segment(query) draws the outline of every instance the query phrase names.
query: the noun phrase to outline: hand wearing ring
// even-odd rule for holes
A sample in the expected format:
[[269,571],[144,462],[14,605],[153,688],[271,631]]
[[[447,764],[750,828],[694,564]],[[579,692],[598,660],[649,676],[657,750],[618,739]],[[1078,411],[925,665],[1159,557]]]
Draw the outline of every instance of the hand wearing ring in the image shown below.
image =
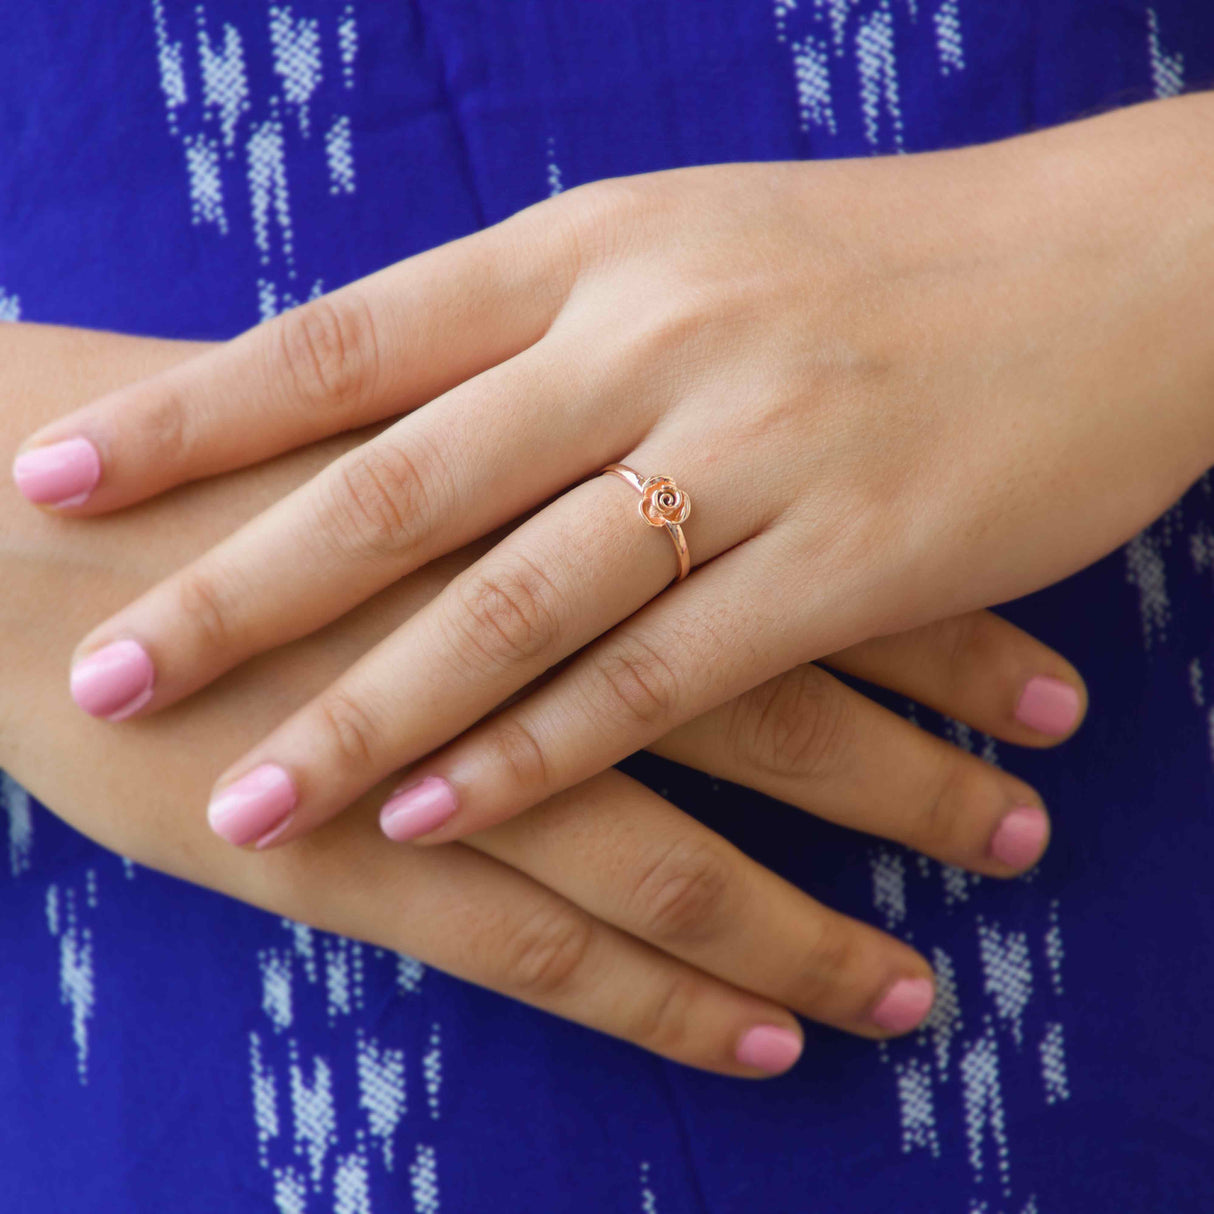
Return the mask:
[[[366,437],[355,432],[159,499],[128,515],[57,527],[18,508],[0,520],[9,533],[5,568],[22,593],[0,600],[10,620],[4,692],[11,729],[0,729],[0,765],[72,813],[72,826],[161,868],[281,913],[385,946],[684,1063],[751,1078],[787,1069],[801,1040],[794,1013],[870,1037],[905,1031],[922,1015],[923,998],[907,998],[903,979],[922,992],[926,963],[904,941],[822,904],[733,847],[674,803],[617,771],[605,772],[509,822],[442,849],[401,847],[376,837],[376,789],[319,833],[264,859],[213,846],[201,809],[215,759],[276,724],[283,703],[306,701],[478,557],[475,545],[403,578],[358,611],[176,706],[159,724],[189,731],[189,746],[165,745],[165,728],[105,729],[76,718],[57,677],[61,656],[98,601],[119,607],[155,569],[165,575],[259,510],[258,500],[283,494]],[[1009,775],[913,726],[815,665],[807,664],[697,719],[650,746],[652,751],[835,822],[935,854],[943,862],[997,875],[1020,866],[1023,825],[1000,846],[1000,867],[984,858],[995,817],[975,813],[933,853],[939,789],[1009,785]],[[1017,698],[1027,670],[1082,686],[1063,660],[989,612],[832,655],[829,664],[1011,741],[1025,735],[985,715],[984,705]],[[37,326],[0,328],[10,354],[32,343],[55,342],[35,365],[70,369],[67,390],[80,392],[77,348],[96,358],[96,334]],[[630,511],[637,490],[607,484],[625,511],[611,507],[605,522],[644,534],[671,570],[666,537]],[[797,739],[831,718],[847,722],[830,736],[831,762],[813,771]],[[580,954],[580,972],[611,979],[581,982],[558,943],[591,934],[602,944]],[[47,421],[59,413],[41,376],[26,389]],[[812,958],[849,957],[828,983],[816,978]],[[158,342],[112,337],[120,358]],[[20,389],[6,425],[15,437],[23,421]],[[24,354],[0,365],[21,386]],[[221,872],[241,874],[237,886],[216,884]],[[730,890],[737,902],[694,895]],[[174,363],[199,353],[173,347]],[[65,585],[85,591],[62,603]]]
[[[80,644],[72,674],[77,700],[97,716],[155,713],[271,645],[322,627],[406,573],[526,516],[391,635],[236,760],[218,780],[210,812],[226,838],[287,842],[322,824],[383,778],[401,780],[380,819],[389,836],[442,843],[501,821],[615,763],[690,719],[793,667],[852,644],[1007,600],[1058,579],[1111,551],[1167,507],[1214,459],[1206,359],[1185,347],[1208,253],[1193,224],[1167,228],[1133,212],[1149,174],[1187,173],[1175,141],[1155,136],[1204,113],[1198,100],[1182,97],[979,148],[856,163],[700,166],[566,191],[499,224],[371,275],[281,316],[166,374],[100,400],[42,430],[31,445],[70,444],[21,472],[31,497],[75,502],[63,514],[104,511],[339,430],[395,419],[232,536],[100,625]],[[597,471],[618,460],[644,473],[669,468],[694,492],[693,574],[671,586],[671,553],[636,521],[634,502]],[[1023,724],[1028,745],[1072,729],[1078,706],[1056,689],[1029,703],[991,703],[991,714]],[[959,815],[1010,809],[959,789]],[[678,505],[669,484],[648,500],[653,518]]]

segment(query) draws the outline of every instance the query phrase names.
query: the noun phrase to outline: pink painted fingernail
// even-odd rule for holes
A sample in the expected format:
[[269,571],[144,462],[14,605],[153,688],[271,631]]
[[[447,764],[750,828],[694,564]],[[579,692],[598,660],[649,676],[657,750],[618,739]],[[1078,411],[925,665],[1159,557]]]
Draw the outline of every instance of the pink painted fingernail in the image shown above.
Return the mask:
[[1029,681],[1025,687],[1015,710],[1015,718],[1028,727],[1051,736],[1063,736],[1073,728],[1078,717],[1080,708],[1080,697],[1078,691],[1071,685],[1060,680],[1045,676],[1036,676]]
[[895,982],[878,1003],[872,1014],[872,1020],[881,1028],[894,1033],[904,1033],[918,1025],[927,1014],[934,1000],[934,987],[932,982],[925,978],[904,978]]
[[255,840],[254,845],[255,849],[259,850],[263,849],[280,837],[291,824],[294,819],[294,813],[289,813],[278,824],[267,831]]
[[84,502],[100,479],[101,465],[99,454],[91,442],[83,437],[77,437],[20,453],[14,458],[12,474],[18,490],[31,502],[60,506],[74,506]]
[[282,822],[296,804],[297,794],[290,776],[280,765],[266,763],[255,768],[213,797],[207,808],[208,822],[214,831],[229,842],[239,846],[263,837]]
[[432,831],[452,816],[458,807],[455,792],[451,784],[440,777],[431,776],[395,791],[380,810],[380,825],[386,836],[395,841],[407,841]]
[[760,1025],[748,1029],[740,1038],[734,1054],[738,1062],[773,1075],[786,1071],[797,1061],[802,1051],[802,1042],[796,1033],[787,1028],[769,1025]]
[[990,841],[989,850],[992,857],[1004,864],[1017,868],[1027,868],[1038,860],[1043,852],[1049,828],[1047,816],[1041,808],[1025,806],[1013,809],[1004,816]]
[[70,692],[77,705],[92,715],[112,721],[120,721],[131,715],[148,702],[152,695],[155,672],[154,666],[148,654],[138,642],[127,639],[112,643],[74,664],[70,676]]

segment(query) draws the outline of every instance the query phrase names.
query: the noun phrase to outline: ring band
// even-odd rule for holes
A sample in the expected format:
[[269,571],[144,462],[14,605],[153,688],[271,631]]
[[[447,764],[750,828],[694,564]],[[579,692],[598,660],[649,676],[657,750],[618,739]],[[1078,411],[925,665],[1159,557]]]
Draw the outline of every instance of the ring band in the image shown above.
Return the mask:
[[672,479],[666,476],[653,476],[643,479],[632,469],[620,463],[612,463],[601,469],[602,474],[612,473],[625,481],[640,493],[638,508],[641,518],[649,525],[666,529],[672,540],[678,562],[678,572],[674,582],[681,581],[689,573],[691,565],[688,547],[681,525],[690,516],[691,504],[689,496],[677,487]]

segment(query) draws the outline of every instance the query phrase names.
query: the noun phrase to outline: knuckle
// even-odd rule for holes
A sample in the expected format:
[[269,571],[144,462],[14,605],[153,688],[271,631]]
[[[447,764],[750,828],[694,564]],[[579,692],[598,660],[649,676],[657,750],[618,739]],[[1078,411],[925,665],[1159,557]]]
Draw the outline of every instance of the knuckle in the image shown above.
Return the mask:
[[929,854],[940,856],[956,856],[966,843],[966,826],[971,824],[964,807],[973,801],[977,789],[974,782],[983,775],[972,768],[964,755],[947,753],[941,761],[941,769],[936,772],[911,827],[913,838],[906,840],[909,845]]
[[359,291],[348,289],[319,297],[285,312],[275,321],[278,344],[276,353],[297,400],[308,406],[321,406],[328,410],[356,407],[373,390],[379,371],[379,346],[373,312]]
[[599,178],[579,184],[562,192],[560,198],[562,207],[570,212],[576,220],[592,231],[637,227],[638,216],[654,212],[677,213],[682,201],[680,193],[652,176],[638,175]]
[[942,642],[945,659],[943,667],[948,693],[963,692],[972,685],[975,669],[987,670],[991,652],[991,619],[985,612],[971,612],[942,621],[938,625],[942,630]]
[[639,192],[635,184],[619,179],[599,179],[579,184],[562,192],[559,203],[562,221],[567,225],[568,236],[575,243],[581,264],[591,264],[603,258],[614,247],[626,225],[623,221],[636,204]]
[[728,864],[720,849],[702,840],[684,838],[677,840],[659,853],[652,863],[645,866],[631,893],[630,904],[641,934],[659,944],[683,946],[705,942],[718,935],[726,918],[731,884]]
[[698,374],[703,372],[707,353],[716,341],[718,350],[723,330],[720,322],[726,311],[697,286],[668,284],[668,290],[660,302],[641,310],[624,321],[626,336],[621,349],[614,354],[621,382],[647,385],[651,393],[658,382],[668,391],[687,390]]
[[565,280],[568,288],[578,279],[606,273],[636,258],[645,257],[653,224],[659,224],[665,219],[678,224],[686,206],[678,192],[636,174],[629,177],[605,178],[579,184],[537,205],[535,219],[543,222],[544,236],[551,242],[554,228],[566,253],[563,261],[573,271]]
[[132,430],[144,444],[160,458],[168,458],[176,465],[189,466],[198,446],[198,405],[191,406],[186,394],[166,376],[164,380],[149,386],[149,398],[139,412],[138,425]]
[[235,644],[235,618],[229,597],[214,573],[200,568],[188,568],[179,575],[176,586],[178,617],[186,620],[202,648],[209,653],[227,653]]
[[544,907],[513,928],[506,941],[501,955],[508,987],[526,997],[548,1001],[567,990],[583,967],[592,947],[593,929],[588,919],[558,905]]
[[634,203],[637,192],[635,184],[621,178],[601,178],[581,183],[562,192],[561,204],[563,208],[574,211],[586,223],[597,223],[607,219],[617,219]]
[[700,979],[681,968],[668,977],[661,988],[647,999],[639,1003],[627,1035],[629,1039],[645,1048],[664,1055],[682,1057],[688,1053],[689,1038],[694,1021],[693,1010],[696,1001],[703,991]]
[[727,313],[724,303],[704,288],[683,284],[676,299],[669,301],[660,314],[650,319],[648,327],[648,343],[657,354],[668,356],[675,352],[703,344],[710,338],[709,329]]
[[373,766],[382,748],[382,730],[375,717],[363,702],[339,687],[330,687],[318,698],[315,709],[320,726],[328,740],[330,750],[345,769],[364,771]]
[[831,765],[838,765],[845,751],[842,743],[848,728],[848,703],[839,683],[816,666],[807,663],[749,691],[738,700],[730,721],[730,735],[737,759],[746,768],[774,776],[804,780],[823,778]]
[[459,583],[457,620],[463,646],[484,658],[490,669],[517,666],[551,652],[561,639],[559,595],[552,581],[531,561],[517,557],[513,566],[471,574]]
[[523,722],[504,716],[493,723],[485,738],[484,743],[492,768],[508,774],[518,788],[525,790],[541,790],[549,787],[549,771],[543,748],[534,734]]
[[599,686],[606,694],[607,701],[626,724],[652,727],[670,721],[678,700],[678,681],[673,668],[655,648],[639,638],[620,636],[608,649],[591,657],[591,669],[597,675]]
[[862,933],[856,929],[857,925],[832,917],[821,925],[797,971],[797,995],[798,1011],[819,1011],[857,1003],[857,995],[866,994],[855,980],[864,946]]
[[427,533],[433,515],[431,479],[416,457],[393,443],[382,441],[368,443],[335,465],[331,478],[326,478],[320,509],[330,541],[344,556],[358,560],[399,557],[418,543],[421,536]]

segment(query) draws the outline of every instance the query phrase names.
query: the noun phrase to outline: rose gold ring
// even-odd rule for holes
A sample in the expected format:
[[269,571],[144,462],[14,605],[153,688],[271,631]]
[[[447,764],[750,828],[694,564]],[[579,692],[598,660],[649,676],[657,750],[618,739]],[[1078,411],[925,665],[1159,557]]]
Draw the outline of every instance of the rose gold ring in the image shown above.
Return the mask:
[[641,494],[638,507],[641,518],[648,524],[657,527],[665,527],[672,540],[678,562],[678,572],[674,582],[680,581],[688,575],[691,565],[688,547],[681,525],[690,516],[691,504],[689,496],[677,487],[672,479],[666,476],[653,476],[643,479],[632,469],[623,464],[613,463],[603,468],[600,472],[614,474],[628,483]]

